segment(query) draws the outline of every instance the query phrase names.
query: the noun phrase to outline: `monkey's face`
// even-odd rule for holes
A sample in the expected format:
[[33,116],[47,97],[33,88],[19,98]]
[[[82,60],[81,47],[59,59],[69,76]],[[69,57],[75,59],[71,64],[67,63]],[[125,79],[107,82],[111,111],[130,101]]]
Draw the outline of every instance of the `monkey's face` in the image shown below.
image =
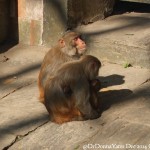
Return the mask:
[[79,34],[75,32],[69,32],[65,34],[59,41],[59,43],[61,47],[62,48],[64,53],[68,54],[70,56],[78,55],[80,56],[85,53],[86,49],[86,45],[84,41],[84,40],[81,39],[80,34]]
[[75,37],[73,40],[74,46],[76,47],[77,51],[78,54],[82,54],[85,53],[86,49],[86,43],[79,37]]

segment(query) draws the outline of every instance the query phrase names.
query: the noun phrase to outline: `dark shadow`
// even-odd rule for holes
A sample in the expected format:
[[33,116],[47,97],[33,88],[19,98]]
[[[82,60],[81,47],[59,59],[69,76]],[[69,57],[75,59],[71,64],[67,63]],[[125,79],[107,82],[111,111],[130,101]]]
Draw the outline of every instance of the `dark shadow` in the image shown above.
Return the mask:
[[150,13],[150,4],[141,3],[131,2],[119,1],[117,2],[116,2],[113,13],[112,14],[112,15],[116,15],[120,14],[133,12],[144,13]]
[[147,28],[150,24],[150,19],[149,19],[143,15],[144,16],[123,16],[120,18],[119,19],[117,18],[118,21],[123,21],[128,20],[128,23],[124,24],[123,26],[119,26],[111,28],[106,30],[98,31],[88,32],[90,33],[86,32],[83,32],[84,36],[88,43],[90,41],[88,40],[90,37],[91,36],[95,36],[105,34],[109,34],[109,33],[124,29],[129,28],[137,28],[142,26],[143,28],[145,27]]
[[127,89],[113,90],[109,90],[109,88],[107,92],[107,89],[103,90],[103,88],[106,88],[111,86],[120,85],[124,83],[125,82],[124,77],[125,76],[114,74],[109,76],[103,77],[98,77],[99,81],[100,79],[101,85],[101,89],[102,89],[98,94],[99,99],[101,103],[100,112],[101,113],[107,109],[112,105],[116,103],[118,103],[122,101],[122,98],[132,94],[133,92],[131,90]]
[[[5,18],[0,18],[2,24],[1,29],[3,25],[3,27],[5,31],[3,32],[5,32],[5,36],[4,36],[2,41],[0,41],[0,53],[2,53],[8,50],[15,45],[18,44],[19,39],[19,35],[18,20],[18,0],[6,0],[5,4],[5,8],[6,12],[3,12],[5,16]],[[3,6],[2,4],[1,8]]]
[[7,51],[16,45],[17,45],[17,42],[11,41],[6,41],[8,40],[4,41],[4,42],[0,44],[0,54],[6,52]]
[[133,93],[131,90],[127,89],[121,89],[119,90],[115,90],[103,91],[99,92],[99,97],[101,104],[101,108],[100,106],[101,112],[101,113],[106,110],[110,108],[112,105],[123,102],[123,101],[127,101],[129,99],[125,98]]
[[25,127],[27,130],[27,126],[29,128],[33,126],[34,125],[39,124],[36,126],[41,126],[39,125],[40,123],[43,124],[44,122],[48,122],[49,120],[49,115],[44,114],[44,115],[39,116],[32,118],[30,116],[30,119],[27,119],[27,118],[23,120],[18,121],[11,123],[11,121],[6,123],[8,124],[4,125],[6,126],[0,127],[0,134],[1,132],[0,137],[0,139],[5,138],[5,136],[9,136],[7,135],[12,134],[16,131],[23,130]]
[[115,74],[112,75],[104,77],[98,77],[98,78],[101,82],[101,87],[104,88],[115,85],[120,85],[124,83],[125,81],[124,80],[124,76]]
[[66,24],[67,20],[67,16],[64,14],[66,14],[65,9],[62,4],[63,3],[65,3],[58,0],[48,0],[49,4],[50,2],[50,7],[54,7],[52,8],[54,9],[58,12],[59,18],[63,24]]
[[51,46],[57,41],[59,37],[60,31],[62,32],[62,29],[66,30],[67,28],[67,21],[66,8],[66,4],[65,0],[59,1],[61,0],[45,0],[43,4],[44,5],[43,20],[43,35],[42,40],[43,38],[43,43],[46,44],[50,43],[51,45]]
[[14,76],[18,76],[23,74],[24,75],[27,73],[32,72],[32,71],[40,68],[41,64],[42,63],[40,63],[24,68],[18,72],[5,76],[4,77],[0,77],[0,84],[4,82],[2,81],[10,78],[13,78]]
[[106,110],[110,108],[111,106],[115,104],[115,105],[130,101],[145,101],[147,106],[148,103],[149,105],[148,107],[150,107],[150,85],[149,82],[147,83],[142,84],[144,85],[138,86],[140,87],[136,90],[134,90],[134,94],[131,90],[127,89],[115,90],[103,91],[99,92],[99,99],[101,103],[101,108],[100,106],[101,112],[99,113],[103,113]]

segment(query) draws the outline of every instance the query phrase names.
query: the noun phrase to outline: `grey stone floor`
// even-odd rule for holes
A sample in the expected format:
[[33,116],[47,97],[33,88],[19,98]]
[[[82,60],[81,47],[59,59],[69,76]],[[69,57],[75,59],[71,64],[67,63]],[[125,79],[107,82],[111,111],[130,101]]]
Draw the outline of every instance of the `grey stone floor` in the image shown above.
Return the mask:
[[101,59],[120,64],[126,63],[130,63],[135,66],[141,66],[146,68],[150,68],[150,13],[138,13],[133,12],[129,13],[125,13],[120,15],[115,15],[88,25],[83,25],[78,27],[77,30],[78,30],[83,33],[85,38],[88,42],[87,43],[91,53]]
[[102,107],[103,111],[100,118],[95,120],[81,121],[76,121],[58,125],[49,121],[47,112],[43,105],[38,100],[37,78],[41,62],[48,48],[45,47],[27,46],[19,44],[4,53],[0,54],[0,129],[0,149],[11,149],[15,150],[19,149],[42,150],[50,149],[55,150],[87,149],[95,146],[95,149],[103,149],[103,146],[109,146],[113,149],[118,149],[119,145],[121,149],[129,149],[133,146],[137,147],[142,145],[146,147],[150,147],[150,81],[149,83],[150,75],[150,70],[139,67],[134,67],[124,68],[123,64],[121,65],[110,63],[106,61],[102,61],[102,67],[99,73],[103,88],[100,92],[100,94],[102,101]]

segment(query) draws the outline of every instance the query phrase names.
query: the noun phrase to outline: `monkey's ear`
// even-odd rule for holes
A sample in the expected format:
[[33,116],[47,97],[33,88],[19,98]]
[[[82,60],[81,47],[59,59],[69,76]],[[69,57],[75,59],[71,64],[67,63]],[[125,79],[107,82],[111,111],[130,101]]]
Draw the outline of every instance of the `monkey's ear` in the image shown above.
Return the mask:
[[59,39],[59,44],[62,48],[65,47],[65,41],[63,39]]

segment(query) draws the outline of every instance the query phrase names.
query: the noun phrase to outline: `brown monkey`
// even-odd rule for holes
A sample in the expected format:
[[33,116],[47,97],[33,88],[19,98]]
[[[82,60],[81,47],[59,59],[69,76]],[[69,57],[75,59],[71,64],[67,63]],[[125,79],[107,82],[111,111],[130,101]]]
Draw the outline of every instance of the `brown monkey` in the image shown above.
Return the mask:
[[99,114],[97,110],[98,106],[98,102],[96,90],[98,91],[100,86],[96,86],[100,83],[96,82],[97,85],[95,85],[95,79],[98,74],[101,64],[99,60],[95,57],[93,56],[87,55],[85,56],[84,56],[79,60],[74,61],[66,63],[65,63],[59,68],[54,76],[49,78],[47,82],[46,83],[44,94],[45,104],[47,110],[48,110],[50,117],[53,122],[60,123],[66,122],[74,120],[81,120],[94,119],[99,117]]
[[53,76],[54,74],[61,65],[66,62],[74,60],[79,59],[81,55],[85,53],[86,49],[86,45],[84,41],[80,38],[80,34],[77,33],[72,31],[69,31],[60,39],[57,45],[47,52],[42,63],[39,75],[38,82],[39,89],[40,93],[40,101],[44,103],[44,87],[47,80],[47,77]]

